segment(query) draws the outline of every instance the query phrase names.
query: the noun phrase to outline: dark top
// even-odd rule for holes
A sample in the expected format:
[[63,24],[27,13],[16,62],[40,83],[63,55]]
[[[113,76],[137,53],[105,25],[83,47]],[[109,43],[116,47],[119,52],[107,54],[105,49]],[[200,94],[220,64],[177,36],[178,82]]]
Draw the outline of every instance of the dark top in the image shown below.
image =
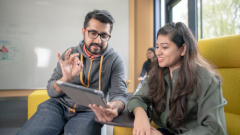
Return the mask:
[[145,61],[143,65],[142,70],[140,76],[140,77],[144,77],[145,74],[147,70],[147,61]]

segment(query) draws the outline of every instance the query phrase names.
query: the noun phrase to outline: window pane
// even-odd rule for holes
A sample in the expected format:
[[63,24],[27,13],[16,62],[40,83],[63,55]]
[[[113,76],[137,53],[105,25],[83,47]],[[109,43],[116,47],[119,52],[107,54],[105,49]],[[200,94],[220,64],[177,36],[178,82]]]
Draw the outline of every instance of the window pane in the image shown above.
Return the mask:
[[175,5],[172,9],[172,13],[173,17],[172,16],[173,22],[182,22],[186,24],[188,27],[188,0],[181,0],[180,2]]
[[240,1],[238,0],[202,0],[202,30],[203,38],[210,38],[222,36],[235,34],[239,34],[240,32]]
[[165,0],[161,0],[161,26],[162,28],[165,24],[165,13],[166,15],[165,10]]

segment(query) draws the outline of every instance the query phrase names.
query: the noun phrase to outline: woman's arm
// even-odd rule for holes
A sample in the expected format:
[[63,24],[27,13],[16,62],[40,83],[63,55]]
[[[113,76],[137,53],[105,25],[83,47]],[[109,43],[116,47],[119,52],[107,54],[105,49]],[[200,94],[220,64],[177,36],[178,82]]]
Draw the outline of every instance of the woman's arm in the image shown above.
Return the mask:
[[222,94],[221,83],[219,79],[214,78],[211,82],[210,80],[207,85],[203,86],[199,86],[202,87],[199,92],[201,97],[201,98],[198,105],[198,111],[197,118],[199,126],[198,126],[183,134],[181,135],[190,135],[194,134],[209,135],[227,135],[226,123],[225,118],[224,111],[224,107],[227,103],[225,99],[223,98]]
[[140,77],[143,78],[147,70],[147,60],[143,65],[141,73],[139,79]]
[[135,116],[133,130],[133,135],[150,135],[151,127],[148,117],[145,110],[141,107],[138,107],[133,110],[133,113]]

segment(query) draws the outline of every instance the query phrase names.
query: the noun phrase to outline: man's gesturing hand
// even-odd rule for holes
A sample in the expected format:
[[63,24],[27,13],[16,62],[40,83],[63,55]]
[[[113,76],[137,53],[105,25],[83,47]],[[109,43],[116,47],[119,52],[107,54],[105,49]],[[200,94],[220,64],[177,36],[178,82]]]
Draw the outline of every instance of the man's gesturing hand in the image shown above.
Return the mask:
[[79,75],[83,68],[83,63],[78,59],[80,58],[76,57],[80,55],[77,53],[71,54],[69,57],[69,55],[72,50],[71,49],[67,50],[67,51],[64,56],[64,62],[62,59],[60,55],[60,53],[59,51],[57,55],[58,59],[58,60],[62,69],[62,73],[63,75],[61,80],[66,82],[70,82],[76,77]]

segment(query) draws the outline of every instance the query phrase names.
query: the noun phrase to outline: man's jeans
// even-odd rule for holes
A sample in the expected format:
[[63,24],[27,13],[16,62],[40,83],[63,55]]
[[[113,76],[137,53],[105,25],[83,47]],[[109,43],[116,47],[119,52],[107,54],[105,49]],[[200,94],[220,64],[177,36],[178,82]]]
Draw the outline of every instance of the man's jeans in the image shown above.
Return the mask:
[[64,134],[67,135],[101,135],[101,129],[103,125],[95,122],[94,119],[95,115],[94,112],[79,112],[75,113],[69,112],[68,108],[67,108],[59,103],[53,99],[49,99],[39,105],[37,111],[24,125],[17,134],[18,135],[55,135],[59,134],[64,128]]

